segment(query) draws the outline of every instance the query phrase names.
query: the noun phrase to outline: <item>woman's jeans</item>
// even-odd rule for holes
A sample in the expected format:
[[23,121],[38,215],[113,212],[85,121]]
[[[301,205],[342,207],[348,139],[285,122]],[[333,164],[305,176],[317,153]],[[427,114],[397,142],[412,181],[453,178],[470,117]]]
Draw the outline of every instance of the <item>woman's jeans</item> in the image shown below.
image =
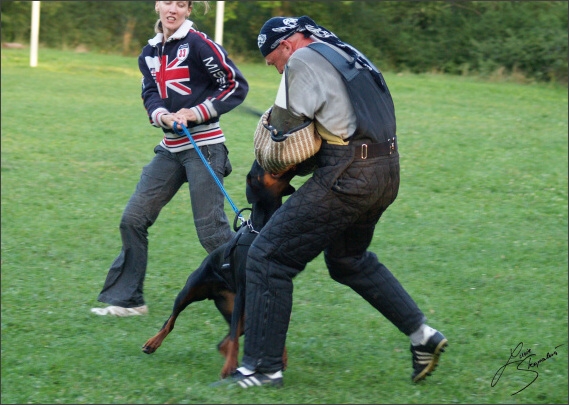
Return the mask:
[[[110,267],[104,286],[98,297],[99,301],[127,308],[144,305],[143,286],[147,266],[148,248],[148,229],[156,220],[161,210],[174,196],[184,183],[188,181],[194,223],[200,243],[208,253],[229,240],[233,234],[227,217],[224,210],[224,194],[199,156],[194,149],[173,153],[158,145],[155,149],[155,155],[152,161],[144,167],[138,184],[123,213],[120,224],[120,229],[122,240],[122,249]],[[199,147],[202,153],[221,182],[232,170],[226,147],[223,143]],[[182,245],[184,235],[175,235]],[[186,221],[188,217],[183,213],[179,221]]]

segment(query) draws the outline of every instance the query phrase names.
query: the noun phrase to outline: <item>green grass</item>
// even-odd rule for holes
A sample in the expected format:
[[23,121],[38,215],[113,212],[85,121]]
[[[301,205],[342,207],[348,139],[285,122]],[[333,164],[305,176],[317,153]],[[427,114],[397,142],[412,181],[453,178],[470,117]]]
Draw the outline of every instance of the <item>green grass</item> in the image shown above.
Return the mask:
[[[189,273],[198,266],[205,254],[195,236],[187,190],[182,190],[164,210],[150,232],[150,253],[145,295],[150,308],[149,316],[123,319],[98,317],[90,314],[111,262],[121,248],[118,226],[122,211],[161,134],[149,125],[140,99],[140,79],[135,58],[41,50],[38,67],[30,68],[27,50],[2,50],[1,82],[2,403],[567,403],[567,322],[567,169],[567,87],[490,83],[471,78],[436,75],[385,74],[396,104],[403,179],[398,199],[379,222],[371,249],[392,270],[429,318],[429,323],[449,337],[450,345],[436,373],[420,385],[410,383],[411,362],[408,339],[351,290],[330,280],[320,255],[295,280],[294,306],[288,337],[289,363],[284,389],[241,392],[211,389],[223,362],[215,347],[228,328],[210,301],[193,304],[181,316],[174,331],[154,355],[142,354],[141,345],[161,327]],[[244,178],[253,160],[253,133],[258,120],[240,107],[222,118],[234,171],[226,180],[226,190],[239,209],[246,206]],[[262,111],[271,105],[280,79],[275,69],[259,64],[242,64],[252,89],[244,104]],[[539,378],[525,390],[512,397],[533,378],[509,365],[498,384],[491,388],[492,379],[520,341],[540,358],[560,344],[557,355],[538,366]],[[305,178],[296,178],[292,184],[299,187]],[[227,203],[227,214],[235,218]]]

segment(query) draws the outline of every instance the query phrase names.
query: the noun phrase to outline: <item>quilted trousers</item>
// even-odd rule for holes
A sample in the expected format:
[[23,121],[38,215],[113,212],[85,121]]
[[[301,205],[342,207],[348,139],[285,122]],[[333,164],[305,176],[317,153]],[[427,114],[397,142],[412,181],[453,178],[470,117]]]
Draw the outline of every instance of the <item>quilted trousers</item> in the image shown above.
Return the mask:
[[[399,153],[363,160],[354,160],[354,149],[349,146],[323,144],[317,156],[318,167],[310,177],[279,209],[261,231],[249,250],[246,274],[246,309],[244,351],[242,365],[252,370],[269,373],[283,369],[282,359],[292,308],[293,278],[305,268],[307,264],[322,252],[331,277],[336,281],[348,286],[364,298],[403,333],[408,335],[416,330],[427,319],[393,274],[380,262],[375,254],[368,251],[376,225],[383,213],[396,198],[400,182]],[[387,234],[384,244],[388,244],[390,239]]]

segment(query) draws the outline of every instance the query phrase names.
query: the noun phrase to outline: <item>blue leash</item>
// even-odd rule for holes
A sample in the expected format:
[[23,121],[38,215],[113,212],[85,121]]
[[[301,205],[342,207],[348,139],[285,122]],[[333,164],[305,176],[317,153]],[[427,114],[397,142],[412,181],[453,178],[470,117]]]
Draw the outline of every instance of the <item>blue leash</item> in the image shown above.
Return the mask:
[[174,122],[173,127],[174,131],[179,135],[185,135],[190,141],[204,164],[218,185],[230,204],[233,210],[236,214],[239,219],[244,223],[247,222],[241,214],[243,210],[239,211],[237,207],[233,202],[224,188],[221,182],[217,176],[214,172],[201,151],[195,142],[193,138],[188,130],[185,125],[181,124],[182,132],[177,129],[177,122]]

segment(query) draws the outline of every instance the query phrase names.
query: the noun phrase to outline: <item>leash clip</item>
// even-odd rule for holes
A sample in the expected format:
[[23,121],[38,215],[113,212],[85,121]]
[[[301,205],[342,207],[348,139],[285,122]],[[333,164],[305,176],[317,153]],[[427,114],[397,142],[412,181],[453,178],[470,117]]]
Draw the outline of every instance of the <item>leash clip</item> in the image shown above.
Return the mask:
[[368,155],[368,145],[366,144],[362,144],[361,147],[361,159],[363,160],[367,159]]
[[259,234],[259,231],[256,231],[253,227],[251,219],[249,218],[246,222],[247,227],[248,227],[250,232],[252,233]]

